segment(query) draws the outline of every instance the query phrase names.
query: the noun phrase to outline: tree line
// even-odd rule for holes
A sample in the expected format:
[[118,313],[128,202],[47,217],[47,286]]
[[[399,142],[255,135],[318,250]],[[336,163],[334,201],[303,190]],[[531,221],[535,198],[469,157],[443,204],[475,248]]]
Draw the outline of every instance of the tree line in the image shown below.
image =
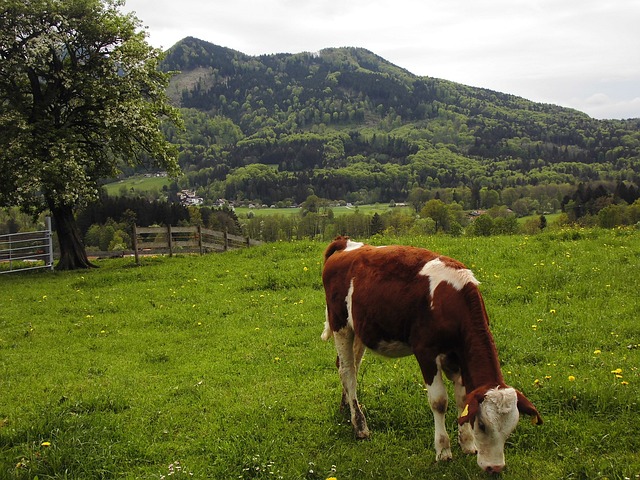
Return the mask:
[[[408,208],[395,208],[381,214],[364,214],[355,207],[354,213],[335,215],[331,201],[311,195],[301,204],[298,215],[268,214],[238,216],[231,206],[213,207],[188,207],[164,201],[151,201],[142,197],[102,197],[102,201],[91,204],[78,213],[78,222],[84,243],[89,251],[118,252],[132,249],[132,226],[174,225],[179,226],[198,225],[266,241],[285,241],[310,238],[328,240],[339,234],[360,238],[368,238],[377,234],[392,235],[426,235],[437,234],[483,236],[514,234],[536,234],[549,227],[555,228],[573,225],[608,228],[640,225],[640,200],[638,191],[619,185],[614,193],[609,193],[603,185],[593,188],[582,184],[571,194],[564,197],[561,207],[562,213],[552,222],[547,222],[547,215],[539,212],[528,216],[525,221],[519,221],[517,213],[503,205],[495,204],[486,210],[468,213],[453,196],[442,195],[443,199],[430,196],[415,198]],[[15,233],[42,227],[43,219],[34,223],[33,217],[13,208],[0,211],[0,234]]]

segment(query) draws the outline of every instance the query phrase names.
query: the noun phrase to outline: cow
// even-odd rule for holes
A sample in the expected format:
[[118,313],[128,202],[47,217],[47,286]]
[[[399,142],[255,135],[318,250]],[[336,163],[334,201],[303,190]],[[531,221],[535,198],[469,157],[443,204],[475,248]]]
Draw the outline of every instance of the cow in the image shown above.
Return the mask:
[[322,277],[326,298],[326,322],[321,338],[326,341],[333,336],[337,353],[336,363],[343,389],[341,406],[349,411],[356,438],[367,439],[370,433],[356,394],[357,374],[366,348],[388,357],[415,356],[427,386],[427,395],[434,419],[436,461],[450,460],[452,456],[449,436],[445,424],[445,413],[448,407],[448,397],[442,373],[453,382],[458,416],[458,440],[464,454],[477,454],[477,464],[487,473],[499,473],[505,468],[504,443],[517,425],[520,413],[531,415],[533,424],[542,424],[542,419],[536,408],[521,392],[505,384],[499,364],[498,355],[477,281],[473,273],[458,261],[421,248],[406,246],[376,247],[353,241],[346,236],[338,236],[325,250]]

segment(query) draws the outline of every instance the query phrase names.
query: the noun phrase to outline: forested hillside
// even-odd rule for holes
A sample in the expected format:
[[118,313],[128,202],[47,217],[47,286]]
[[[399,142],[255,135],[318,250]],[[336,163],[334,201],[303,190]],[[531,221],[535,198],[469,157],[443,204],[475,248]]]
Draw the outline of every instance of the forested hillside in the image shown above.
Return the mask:
[[[635,191],[640,180],[640,119],[601,121],[574,110],[533,102],[515,96],[413,74],[362,48],[330,48],[315,53],[279,54],[254,57],[193,38],[186,38],[167,51],[162,68],[177,72],[170,87],[170,96],[183,109],[186,130],[166,129],[166,135],[180,146],[180,163],[186,175],[179,186],[195,189],[210,202],[218,198],[268,203],[300,203],[312,194],[325,199],[370,203],[374,202],[405,201],[418,192],[458,193],[458,200],[466,199],[465,209],[482,207],[481,200],[489,192],[497,192],[499,204],[505,191],[515,199],[528,196],[532,187],[542,185],[573,186],[573,192],[579,183],[597,182],[611,193],[622,185]],[[561,202],[572,190],[557,187],[545,203]]]

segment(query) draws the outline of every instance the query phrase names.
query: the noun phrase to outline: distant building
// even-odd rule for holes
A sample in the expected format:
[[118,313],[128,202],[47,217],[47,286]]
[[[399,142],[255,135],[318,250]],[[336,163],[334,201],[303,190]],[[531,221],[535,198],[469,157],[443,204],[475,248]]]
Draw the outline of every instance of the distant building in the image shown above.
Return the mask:
[[197,196],[195,192],[191,190],[185,190],[187,189],[181,191],[177,194],[180,201],[182,205],[189,206],[197,206],[202,205],[204,201],[202,197]]

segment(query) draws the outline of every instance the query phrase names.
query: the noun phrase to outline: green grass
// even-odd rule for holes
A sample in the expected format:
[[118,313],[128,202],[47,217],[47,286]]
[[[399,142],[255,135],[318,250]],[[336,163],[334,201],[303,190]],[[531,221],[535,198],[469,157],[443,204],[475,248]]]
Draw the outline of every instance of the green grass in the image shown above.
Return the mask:
[[[545,217],[547,221],[547,225],[551,225],[552,223],[556,222],[561,215],[561,213],[553,213],[551,214],[545,214],[544,217]],[[539,214],[533,214],[535,215],[530,215],[523,217],[519,217],[518,220],[519,223],[522,224],[530,220],[537,220],[539,219],[541,215]]]
[[[370,205],[353,206],[351,207],[343,206],[331,207],[331,209],[336,216],[359,212],[363,214],[372,215],[376,212],[380,214],[391,211],[400,211],[407,212],[414,211],[409,207],[390,207],[385,204],[372,204]],[[237,207],[235,209],[236,214],[240,216],[245,216],[251,213],[256,216],[263,215],[300,215],[300,208],[259,208]]]
[[167,177],[146,177],[143,175],[136,175],[125,179],[106,184],[103,186],[109,196],[120,196],[123,188],[129,193],[133,190],[140,193],[144,193],[153,190],[161,191],[164,186],[169,186],[171,182],[171,179]]
[[[486,478],[472,457],[462,455],[456,444],[452,463],[434,463],[433,424],[418,366],[413,358],[390,360],[367,354],[359,380],[359,393],[373,434],[370,442],[356,442],[348,421],[339,411],[340,389],[333,344],[319,339],[325,317],[320,262],[325,243],[300,242],[274,244],[206,256],[149,257],[137,268],[132,258],[98,261],[101,268],[84,272],[24,273],[0,276],[0,479],[69,479],[252,478],[327,479]],[[640,476],[638,421],[640,395],[637,269],[640,258],[640,240],[636,231],[569,230],[529,237],[453,238],[441,236],[378,240],[419,245],[456,257],[474,269],[481,285],[507,382],[523,391],[536,404],[546,423],[537,427],[523,419],[505,446],[508,470],[502,477],[518,479],[598,478],[621,479]],[[457,419],[451,407],[446,421],[452,431]]]

